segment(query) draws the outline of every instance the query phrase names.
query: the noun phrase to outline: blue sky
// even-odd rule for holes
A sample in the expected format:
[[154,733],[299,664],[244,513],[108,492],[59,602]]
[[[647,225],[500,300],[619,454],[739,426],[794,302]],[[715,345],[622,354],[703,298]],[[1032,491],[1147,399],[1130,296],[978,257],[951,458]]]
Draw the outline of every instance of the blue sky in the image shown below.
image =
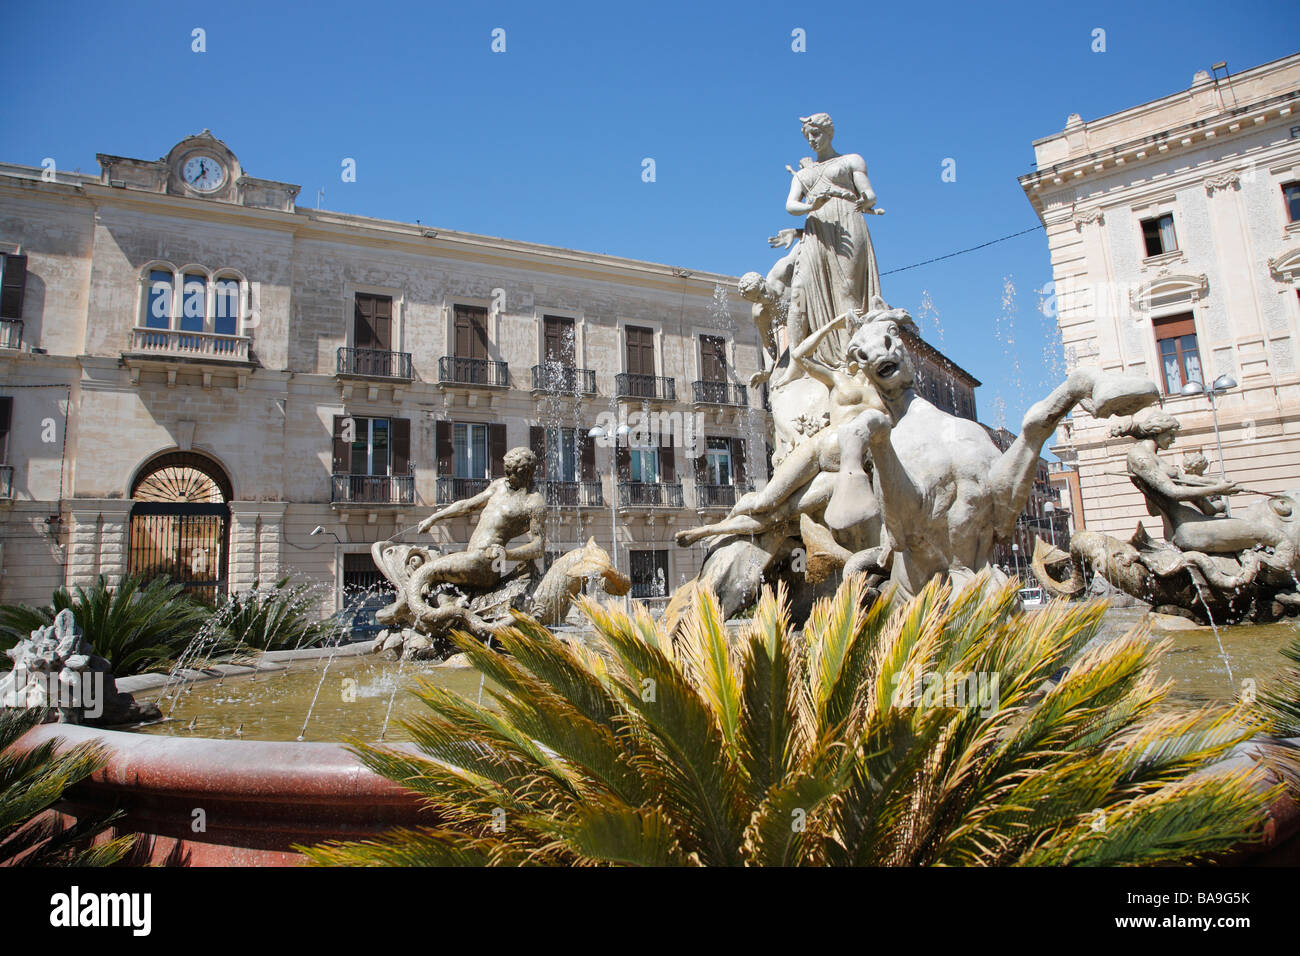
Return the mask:
[[[207,127],[234,149],[249,175],[300,183],[300,204],[313,205],[322,186],[326,208],[731,273],[767,269],[775,257],[764,239],[796,221],[783,211],[787,165],[808,154],[796,117],[820,110],[832,113],[839,151],[862,153],[886,216],[868,219],[884,273],[1033,226],[1037,221],[1015,178],[1032,168],[1032,140],[1060,130],[1071,111],[1089,119],[1184,89],[1196,71],[1224,59],[1234,72],[1296,51],[1300,44],[1293,2],[1130,2],[1079,5],[926,3],[320,4],[83,3],[27,4],[10,10],[0,44],[9,87],[0,119],[0,160],[97,171],[96,152],[156,159],[183,137]],[[1035,291],[1051,279],[1046,241],[1037,231],[965,256],[884,277],[885,297],[916,314],[927,337],[985,383],[976,395],[983,420],[1017,426],[1024,409],[1055,381],[1061,361]],[[339,180],[344,157],[356,159],[357,182]],[[206,30],[206,53],[191,52],[191,30]],[[1091,52],[1093,29],[1106,30],[1106,53]],[[490,50],[493,28],[505,29],[505,53]],[[956,182],[940,181],[946,158],[956,159]],[[655,159],[656,182],[641,181],[645,157]],[[806,31],[806,53],[791,50],[795,28]],[[921,307],[923,294],[932,302],[942,334]]]

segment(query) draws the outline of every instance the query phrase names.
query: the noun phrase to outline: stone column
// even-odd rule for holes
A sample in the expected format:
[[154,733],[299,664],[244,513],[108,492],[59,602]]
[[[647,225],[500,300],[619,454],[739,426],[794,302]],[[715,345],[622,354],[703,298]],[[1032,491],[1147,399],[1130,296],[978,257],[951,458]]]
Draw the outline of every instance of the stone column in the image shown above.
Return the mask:
[[66,583],[69,588],[93,585],[98,575],[104,574],[112,585],[118,583],[128,570],[129,516],[133,502],[128,499],[78,499],[67,502],[70,519],[68,541]]

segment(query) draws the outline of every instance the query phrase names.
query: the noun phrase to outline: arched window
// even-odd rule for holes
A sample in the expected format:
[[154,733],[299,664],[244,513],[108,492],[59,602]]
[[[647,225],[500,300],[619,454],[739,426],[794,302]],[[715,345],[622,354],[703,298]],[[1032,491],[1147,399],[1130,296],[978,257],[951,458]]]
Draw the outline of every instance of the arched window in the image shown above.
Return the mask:
[[198,453],[177,451],[158,456],[141,469],[133,483],[128,560],[129,573],[150,576],[165,576],[184,585],[188,591],[213,602],[225,593],[227,581],[230,511],[227,503],[232,497],[233,488],[223,469],[215,462]]
[[156,329],[169,329],[171,325],[173,290],[175,278],[173,272],[159,268],[154,268],[149,271],[144,327]]
[[206,322],[207,276],[197,273],[189,273],[184,276],[182,305],[179,318],[179,327],[181,331],[194,332],[204,332]]

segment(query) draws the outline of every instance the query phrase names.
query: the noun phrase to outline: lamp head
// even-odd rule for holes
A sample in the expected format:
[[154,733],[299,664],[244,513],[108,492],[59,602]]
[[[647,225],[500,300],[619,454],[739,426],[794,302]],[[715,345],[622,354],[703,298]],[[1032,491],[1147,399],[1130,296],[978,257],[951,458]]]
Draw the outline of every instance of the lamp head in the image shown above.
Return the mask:
[[324,532],[323,526],[318,525],[310,532],[310,536],[316,536]]
[[1200,382],[1194,381],[1188,381],[1181,389],[1181,394],[1186,395],[1194,395],[1201,394],[1205,391],[1203,386]]
[[1212,385],[1214,392],[1222,392],[1237,387],[1237,381],[1228,374],[1223,374],[1216,378]]

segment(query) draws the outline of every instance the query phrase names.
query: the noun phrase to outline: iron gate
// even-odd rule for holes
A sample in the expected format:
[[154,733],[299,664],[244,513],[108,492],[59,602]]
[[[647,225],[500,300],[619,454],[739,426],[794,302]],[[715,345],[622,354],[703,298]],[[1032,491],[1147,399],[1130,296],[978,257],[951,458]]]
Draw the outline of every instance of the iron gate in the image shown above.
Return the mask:
[[136,502],[131,511],[129,550],[129,572],[150,577],[164,575],[182,584],[191,594],[213,603],[226,593],[229,540],[229,508],[226,504],[204,503]]

